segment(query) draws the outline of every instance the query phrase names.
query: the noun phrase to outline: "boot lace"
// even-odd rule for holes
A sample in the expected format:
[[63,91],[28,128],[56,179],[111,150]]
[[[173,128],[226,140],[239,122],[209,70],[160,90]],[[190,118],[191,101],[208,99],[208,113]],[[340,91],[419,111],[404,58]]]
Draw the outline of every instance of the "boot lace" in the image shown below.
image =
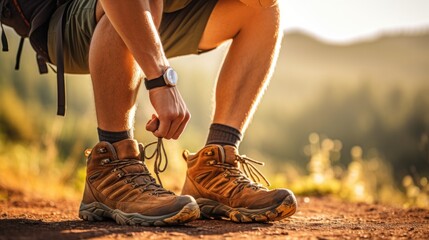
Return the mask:
[[[171,194],[173,192],[164,189],[162,185],[158,184],[154,178],[153,178],[145,165],[143,161],[136,159],[123,159],[121,160],[116,160],[105,163],[105,165],[114,167],[112,172],[118,172],[118,178],[125,178],[125,182],[132,185],[134,189],[135,188],[139,188],[143,192],[147,191],[151,191],[151,194],[156,195],[167,193],[167,194]],[[129,166],[134,166],[136,165],[141,165],[144,170],[142,171],[125,173],[120,170]],[[141,183],[137,183],[136,180],[141,177],[145,178]]]
[[[141,151],[141,159],[121,159],[115,160],[105,159],[101,161],[101,165],[109,166],[113,167],[112,172],[118,172],[117,177],[120,178],[126,178],[124,183],[132,184],[133,187],[141,189],[142,192],[148,191],[152,191],[151,194],[156,195],[165,193],[170,194],[174,194],[171,191],[164,189],[162,183],[160,179],[159,174],[165,171],[168,164],[168,160],[166,152],[161,138],[159,138],[158,141],[153,142],[144,147],[141,145],[139,146]],[[158,184],[149,171],[144,163],[144,158],[149,159],[155,158],[154,171],[157,177],[159,184]],[[144,170],[143,171],[124,173],[121,169],[131,166],[135,166],[137,165],[141,166]],[[151,155],[146,155],[147,148],[157,143],[157,147]],[[85,152],[85,156],[88,157],[93,149],[87,149]],[[144,179],[143,183],[137,183],[136,181],[139,177],[143,177]],[[106,149],[98,149],[101,151],[106,151]],[[165,159],[164,165],[162,166],[163,159]]]
[[[143,148],[143,156],[144,158],[149,160],[154,158],[154,173],[156,174],[158,182],[159,182],[161,186],[163,186],[160,178],[159,174],[163,172],[167,169],[168,163],[168,159],[166,151],[163,143],[162,138],[158,138],[158,141],[157,141],[150,143]],[[147,148],[156,144],[156,147],[152,154],[147,154]],[[163,160],[165,160],[164,162],[163,164]]]
[[237,178],[233,181],[239,185],[241,191],[245,187],[251,187],[256,190],[261,188],[265,188],[260,183],[263,179],[267,186],[271,186],[269,182],[263,174],[258,170],[254,164],[262,166],[264,165],[264,163],[250,158],[244,155],[236,155],[235,161],[239,162],[241,167],[237,167],[227,163],[213,162],[212,165],[221,168],[225,170],[225,177],[230,178]]
[[245,155],[236,155],[236,160],[241,163],[240,164],[242,167],[245,176],[249,177],[255,182],[261,182],[261,178],[265,182],[267,186],[270,186],[270,183],[264,175],[258,170],[254,164],[260,165],[261,166],[265,166],[264,162],[261,162],[248,157]]

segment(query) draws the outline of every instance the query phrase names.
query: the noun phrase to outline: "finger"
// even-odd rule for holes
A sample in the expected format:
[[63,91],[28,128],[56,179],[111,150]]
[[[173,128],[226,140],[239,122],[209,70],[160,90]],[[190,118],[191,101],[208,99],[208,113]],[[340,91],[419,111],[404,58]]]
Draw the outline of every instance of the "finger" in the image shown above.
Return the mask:
[[191,117],[190,113],[187,113],[185,116],[185,117],[181,123],[179,127],[172,137],[173,139],[177,140],[183,132],[187,125]]
[[151,132],[155,132],[159,127],[159,120],[155,114],[152,115],[152,119],[150,119],[146,125],[146,130]]
[[171,139],[176,132],[179,128],[185,117],[185,115],[183,114],[181,114],[176,117],[176,118],[172,123],[170,127],[169,131],[165,137],[167,139]]
[[155,136],[159,138],[164,138],[167,134],[170,128],[171,122],[170,120],[164,120],[160,119],[159,121],[160,121],[159,127],[154,133]]

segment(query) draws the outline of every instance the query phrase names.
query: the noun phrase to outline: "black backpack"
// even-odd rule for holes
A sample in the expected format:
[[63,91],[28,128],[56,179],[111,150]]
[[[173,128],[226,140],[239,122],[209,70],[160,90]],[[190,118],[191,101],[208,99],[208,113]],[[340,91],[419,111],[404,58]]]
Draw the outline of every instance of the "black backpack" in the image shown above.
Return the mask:
[[[48,72],[47,65],[50,61],[47,48],[47,34],[49,25],[49,21],[53,13],[60,7],[63,13],[64,13],[69,1],[70,0],[0,0],[0,24],[2,32],[1,36],[2,50],[7,51],[9,50],[7,38],[3,28],[3,24],[14,29],[21,38],[17,53],[15,69],[19,70],[20,61],[24,40],[28,37],[33,48],[36,52],[36,58],[41,75]],[[57,24],[58,41],[56,45],[57,51],[57,77],[58,105],[57,114],[64,116],[65,112],[65,87],[64,80],[63,45],[63,36],[62,32],[64,23],[64,17],[62,23]]]

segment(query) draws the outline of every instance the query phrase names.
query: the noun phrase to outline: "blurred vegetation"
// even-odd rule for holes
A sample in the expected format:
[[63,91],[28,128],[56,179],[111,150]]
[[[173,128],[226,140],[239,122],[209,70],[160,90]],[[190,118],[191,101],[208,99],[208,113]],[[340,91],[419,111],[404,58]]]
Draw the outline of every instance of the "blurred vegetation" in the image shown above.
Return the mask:
[[[300,33],[290,33],[285,36],[278,64],[273,79],[241,147],[242,153],[267,163],[263,170],[275,187],[288,187],[300,194],[332,194],[351,200],[428,207],[429,141],[429,33],[396,34],[369,41],[346,45],[329,45]],[[56,88],[55,73],[39,76],[34,53],[27,41],[25,46],[20,71],[13,71],[18,39],[8,28],[7,33],[10,44],[10,53],[0,53],[0,173],[0,187],[15,188],[28,192],[39,193],[55,197],[77,197],[81,194],[85,172],[84,150],[91,147],[97,142],[95,112],[92,96],[91,80],[88,76],[67,76],[68,109],[66,118],[56,116]],[[213,109],[213,89],[218,71],[227,47],[223,47],[199,57],[189,56],[170,60],[181,76],[179,88],[193,116],[188,128],[179,141],[166,141],[170,162],[168,171],[161,175],[164,185],[179,193],[184,179],[185,165],[181,158],[181,152],[185,147],[195,152],[204,144]],[[138,99],[139,109],[136,118],[136,136],[142,143],[148,143],[157,139],[144,131],[144,125],[153,113],[145,91],[141,91]]]

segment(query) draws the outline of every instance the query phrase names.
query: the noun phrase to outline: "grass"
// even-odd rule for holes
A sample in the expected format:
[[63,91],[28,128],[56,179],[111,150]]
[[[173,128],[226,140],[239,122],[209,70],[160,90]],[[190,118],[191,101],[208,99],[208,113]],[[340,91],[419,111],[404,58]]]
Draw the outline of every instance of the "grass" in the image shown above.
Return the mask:
[[[356,146],[351,149],[352,160],[345,168],[338,165],[341,156],[340,151],[342,147],[341,141],[327,138],[321,138],[317,133],[312,133],[309,137],[309,145],[304,148],[309,160],[306,173],[300,173],[292,166],[288,167],[288,172],[277,174],[266,174],[272,182],[274,187],[287,187],[291,189],[298,195],[333,195],[349,201],[355,201],[373,203],[384,203],[409,207],[416,207],[429,208],[429,186],[427,177],[417,178],[407,175],[403,180],[403,191],[393,185],[392,171],[383,159],[374,155],[365,156],[362,148]],[[76,161],[60,159],[53,140],[50,145],[45,143],[35,144],[23,144],[0,142],[0,171],[3,175],[0,179],[0,187],[21,191],[26,194],[53,199],[79,199],[83,189],[86,172],[84,166],[78,166]],[[167,171],[161,174],[161,178],[165,187],[174,191],[179,194],[183,183],[186,166],[178,153],[183,148],[176,142],[168,142],[166,146],[169,158],[169,166]],[[153,169],[153,161],[148,160],[149,169]],[[285,174],[292,173],[293,178],[285,178]],[[0,198],[7,198],[3,194]],[[80,149],[80,145],[74,147]]]
[[369,154],[366,157],[362,148],[358,146],[354,146],[350,152],[352,160],[346,167],[342,167],[338,164],[340,157],[340,151],[342,146],[341,141],[327,138],[322,139],[318,134],[312,133],[309,137],[310,144],[305,148],[309,158],[307,174],[296,177],[290,184],[290,188],[298,195],[332,195],[337,196],[348,201],[352,201],[374,203],[383,203],[393,205],[399,205],[405,207],[416,207],[429,208],[429,186],[427,177],[415,178],[408,175],[403,178],[403,189],[394,185],[393,173],[390,167],[385,160],[375,154]]
[[3,175],[0,179],[0,187],[6,189],[12,189],[16,191],[22,192],[27,195],[52,199],[60,199],[62,198],[77,199],[80,194],[80,186],[75,184],[81,181],[79,174],[75,175],[71,178],[67,178],[70,173],[70,163],[61,163],[50,158],[49,154],[57,154],[50,149],[44,149],[36,145],[31,145],[0,142],[0,171]]

